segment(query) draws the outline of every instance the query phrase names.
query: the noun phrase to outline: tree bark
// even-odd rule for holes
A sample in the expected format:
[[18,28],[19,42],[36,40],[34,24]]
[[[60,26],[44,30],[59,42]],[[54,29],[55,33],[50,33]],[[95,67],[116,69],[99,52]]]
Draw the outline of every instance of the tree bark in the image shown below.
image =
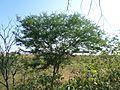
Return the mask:
[[59,68],[59,64],[55,63],[57,64],[54,64],[53,69],[53,74],[51,84],[52,89],[54,89],[54,82],[56,78],[57,73],[58,75]]

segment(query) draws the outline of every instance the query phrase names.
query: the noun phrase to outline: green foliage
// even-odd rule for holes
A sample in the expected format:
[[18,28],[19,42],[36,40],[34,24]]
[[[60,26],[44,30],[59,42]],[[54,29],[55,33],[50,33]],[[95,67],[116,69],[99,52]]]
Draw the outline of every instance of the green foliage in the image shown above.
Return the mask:
[[74,65],[75,66],[78,68],[79,68],[76,73],[74,78],[70,80],[68,81],[70,82],[65,83],[62,88],[70,87],[73,90],[118,90],[120,83],[120,72],[119,74],[120,70],[117,68],[120,68],[119,57],[120,56],[115,56],[104,55],[100,56],[86,56],[76,57],[77,63],[75,60]]
[[[12,42],[8,48],[9,43],[6,43],[8,35],[3,38],[2,34],[0,32],[0,36],[2,37],[5,44],[5,52],[0,45],[0,71],[0,84],[4,86],[8,90],[118,90],[120,85],[120,59],[119,61],[120,56],[118,54],[114,54],[114,52],[119,51],[119,43],[117,38],[107,42],[109,44],[106,48],[106,42],[103,38],[104,33],[100,30],[98,26],[89,20],[82,17],[78,14],[67,15],[65,14],[58,14],[54,13],[49,15],[47,13],[43,13],[38,16],[34,15],[28,16],[22,19],[18,18],[20,23],[20,34],[14,33],[16,35],[16,40],[18,45],[22,45],[26,47],[30,51],[27,51],[33,54],[21,54],[9,52],[10,47],[11,49]],[[90,53],[94,52],[96,53],[103,49],[108,51],[103,52],[98,56],[89,55],[91,56],[83,56],[85,55],[72,57],[73,53],[86,52]],[[67,78],[67,74],[71,74],[71,77],[68,77]],[[68,73],[64,74],[64,70]],[[112,55],[109,55],[109,50]],[[68,80],[64,81],[66,77]],[[64,68],[60,68],[61,65]],[[68,62],[66,62],[69,61],[69,65]]]
[[[119,56],[102,55],[100,56],[79,56],[70,58],[71,64],[66,67],[65,65],[64,68],[69,68],[64,70],[66,70],[66,72],[73,71],[73,72],[69,73],[73,75],[73,78],[68,79],[68,81],[66,81],[62,82],[61,79],[62,77],[64,79],[66,76],[63,77],[61,72],[61,75],[58,74],[55,78],[54,83],[52,88],[51,84],[52,78],[53,78],[51,68],[46,70],[40,70],[36,71],[35,69],[32,69],[32,72],[28,72],[31,70],[30,68],[26,69],[27,74],[26,77],[25,82],[23,81],[16,83],[15,90],[38,90],[36,89],[45,90],[70,90],[67,88],[71,88],[73,90],[119,90],[120,80],[120,63]],[[63,69],[60,70],[63,71]],[[21,73],[20,73],[20,74],[24,75]]]
[[21,35],[17,36],[17,38],[16,39],[19,45],[23,45],[27,48],[29,48],[30,52],[40,55],[36,57],[44,56],[43,57],[46,62],[46,66],[58,64],[62,63],[67,57],[75,52],[79,52],[81,50],[85,50],[89,51],[92,50],[96,50],[98,51],[102,49],[102,48],[105,44],[105,40],[102,39],[103,35],[103,33],[99,28],[98,26],[93,23],[89,20],[85,19],[85,17],[82,17],[78,14],[69,15],[65,14],[57,14],[53,13],[49,15],[47,13],[43,13],[38,16],[34,15],[28,16],[23,19],[20,19],[19,17],[20,26],[22,27],[21,31],[20,29]]
[[[28,78],[25,83],[20,83],[16,85],[15,90],[36,90],[36,89],[40,90],[38,89],[43,90],[52,90],[51,82],[53,77],[49,75],[45,74],[41,75],[37,76],[37,75],[33,77]],[[55,80],[54,82],[54,88],[53,86],[54,90],[58,90],[59,86],[62,84],[59,79],[57,79],[58,78],[60,78],[60,76],[56,77],[56,82]]]
[[[73,14],[69,15],[65,14],[59,14],[53,13],[49,15],[47,13],[43,13],[38,16],[34,15],[28,16],[22,19],[18,18],[18,20],[20,23],[20,35],[16,36],[16,40],[18,43],[18,45],[22,45],[26,47],[29,51],[31,53],[35,55],[36,56],[35,61],[39,61],[37,62],[35,62],[34,65],[31,64],[34,68],[40,64],[42,64],[38,62],[44,62],[44,65],[40,65],[42,66],[41,69],[44,69],[48,67],[48,66],[52,66],[53,70],[52,74],[51,86],[53,90],[54,88],[54,82],[60,78],[55,78],[58,76],[60,65],[67,59],[75,52],[75,53],[84,50],[82,51],[95,52],[101,50],[105,46],[106,42],[107,41],[103,40],[103,33],[99,28],[99,27],[89,20],[85,19],[85,17],[82,17],[78,14]],[[41,58],[42,56],[42,60]]]

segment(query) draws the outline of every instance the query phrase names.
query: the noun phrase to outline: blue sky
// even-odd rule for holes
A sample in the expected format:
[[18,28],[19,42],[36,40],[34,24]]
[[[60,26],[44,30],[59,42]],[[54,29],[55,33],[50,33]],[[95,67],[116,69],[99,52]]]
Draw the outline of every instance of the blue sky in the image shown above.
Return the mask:
[[67,0],[0,0],[0,12],[1,10],[0,15],[0,23],[6,23],[6,22],[10,20],[8,19],[15,19],[16,17],[16,15],[22,16],[26,16],[32,14],[38,14],[42,12],[47,12],[45,11],[50,12],[55,11],[60,12],[65,11],[67,6]]
[[[67,6],[67,1],[69,0],[0,0],[0,24],[7,24],[10,19],[14,20],[15,22],[16,16],[16,15],[23,16],[23,17],[32,14],[38,14],[42,12],[66,12]],[[104,17],[102,17],[100,22],[99,23],[100,26],[108,32],[113,33],[117,30],[119,30],[120,28],[120,22],[119,24],[120,18],[120,14],[119,10],[120,6],[120,0],[101,0],[101,5]],[[70,4],[69,11],[68,13],[79,12],[84,15],[88,15],[87,14],[89,8],[89,4],[91,0],[83,0],[84,1],[82,7],[82,9],[80,9],[80,2],[81,0],[70,0]],[[100,16],[100,12],[97,0],[93,0],[91,11],[88,17],[89,18],[94,21],[97,22]]]
[[[58,12],[62,12],[66,11],[67,5],[67,1],[63,0],[0,0],[0,28],[1,28],[1,24],[3,24],[5,28],[7,26],[8,22],[12,19],[13,24],[12,22],[13,25],[15,21],[16,23],[16,15],[24,17],[25,16],[32,14],[37,15],[41,13],[42,12],[53,12],[51,11],[56,12],[54,11]],[[11,51],[13,51],[17,49],[16,45],[15,47],[14,45],[11,49]],[[3,44],[1,40],[0,43],[1,44]],[[0,31],[1,33],[1,30]]]

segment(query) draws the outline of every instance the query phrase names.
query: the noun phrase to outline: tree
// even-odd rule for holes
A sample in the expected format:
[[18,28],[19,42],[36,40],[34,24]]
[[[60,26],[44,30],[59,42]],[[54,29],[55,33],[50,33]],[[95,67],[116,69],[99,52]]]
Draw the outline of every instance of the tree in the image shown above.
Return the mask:
[[3,80],[0,80],[0,84],[1,84],[6,87],[6,90],[9,90],[9,73],[10,75],[12,65],[15,60],[15,55],[14,57],[15,53],[14,55],[12,54],[11,53],[11,49],[15,44],[15,35],[13,33],[14,30],[12,25],[11,24],[11,20],[8,25],[9,26],[4,27],[2,24],[2,27],[0,29],[0,75],[1,75]]
[[108,45],[104,52],[105,53],[109,55],[119,55],[120,51],[118,50],[120,50],[120,46],[119,39],[117,35],[116,35],[111,38],[106,38],[110,40],[107,40],[108,42],[107,41]]
[[[79,52],[81,50],[93,51],[96,50],[98,51],[102,49],[102,48],[105,44],[105,40],[102,39],[103,33],[99,28],[99,27],[89,20],[85,19],[85,17],[82,17],[78,14],[73,14],[69,15],[65,14],[59,14],[53,13],[49,15],[47,13],[43,13],[38,16],[34,15],[28,16],[22,19],[18,18],[18,20],[20,23],[20,31],[21,35],[18,35],[16,38],[17,43],[18,41],[18,45],[22,45],[26,47],[29,51],[27,51],[34,54],[38,57],[36,58],[43,57],[45,64],[40,68],[45,68],[51,65],[53,66],[53,79],[54,79],[57,74],[58,73],[60,64],[64,62],[64,60],[70,56],[75,52]],[[53,80],[52,83],[51,85],[53,86]]]

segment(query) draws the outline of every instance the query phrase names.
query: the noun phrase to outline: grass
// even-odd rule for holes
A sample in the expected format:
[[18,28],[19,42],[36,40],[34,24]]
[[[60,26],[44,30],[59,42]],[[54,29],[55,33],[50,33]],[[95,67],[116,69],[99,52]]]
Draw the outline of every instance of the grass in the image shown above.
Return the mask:
[[[60,87],[59,90],[64,90],[67,85],[69,85],[75,88],[75,89],[72,90],[79,90],[78,88],[82,87],[81,88],[80,90],[89,90],[87,89],[94,90],[120,90],[116,88],[119,88],[120,84],[120,56],[109,56],[103,55],[99,56],[79,56],[71,57],[67,64],[62,64],[60,70],[59,74],[61,74],[61,77],[58,79],[61,79],[60,82],[62,84],[58,85]],[[26,71],[26,75],[25,83],[30,83],[25,85],[28,85],[29,88],[30,86],[30,85],[35,87],[40,88],[39,86],[43,87],[43,85],[45,88],[47,84],[49,89],[50,77],[52,74],[52,70],[50,66],[48,69],[42,70],[37,70],[35,67],[34,69],[30,67],[26,69],[23,67],[25,66],[21,67],[19,72],[16,75],[15,80],[16,78],[16,84],[14,85],[18,86],[23,84],[24,75],[23,75]],[[30,63],[32,58],[27,56],[27,58],[23,57]],[[2,88],[0,88],[0,90],[5,90]],[[43,83],[43,81],[44,82],[44,86]],[[104,84],[104,85],[102,84],[103,82]],[[24,65],[26,64],[21,64]],[[10,85],[12,86],[11,83]],[[16,89],[19,90],[21,89]],[[37,89],[32,89],[35,90]],[[33,84],[29,84],[31,83]],[[28,90],[27,88],[26,90]]]

